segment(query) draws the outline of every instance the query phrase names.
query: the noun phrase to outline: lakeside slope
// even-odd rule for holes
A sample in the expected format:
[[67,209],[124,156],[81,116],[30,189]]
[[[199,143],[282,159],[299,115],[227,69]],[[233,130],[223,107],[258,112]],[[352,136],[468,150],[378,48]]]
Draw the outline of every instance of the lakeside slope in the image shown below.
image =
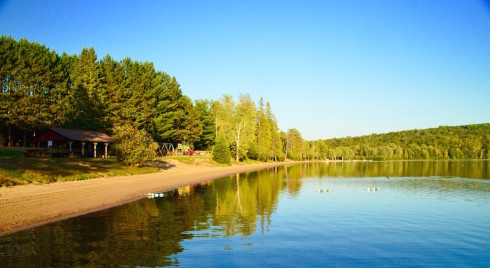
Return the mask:
[[125,204],[145,197],[148,192],[164,192],[188,185],[232,175],[238,173],[257,170],[270,167],[293,164],[297,162],[281,162],[254,164],[224,167],[213,167],[184,164],[177,161],[168,160],[169,165],[166,169],[156,173],[127,176],[108,177],[79,181],[63,182],[39,185],[24,185],[12,187],[0,187],[0,236],[12,232],[28,229],[48,223],[73,217]]

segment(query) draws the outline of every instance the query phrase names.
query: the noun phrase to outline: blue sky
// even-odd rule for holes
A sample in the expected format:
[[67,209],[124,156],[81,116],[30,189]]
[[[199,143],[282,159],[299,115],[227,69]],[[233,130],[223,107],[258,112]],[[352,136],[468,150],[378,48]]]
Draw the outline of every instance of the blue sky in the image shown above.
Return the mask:
[[249,93],[255,101],[261,97],[270,102],[281,129],[297,128],[306,139],[313,139],[361,135],[409,129],[490,122],[490,4],[485,1],[468,0],[422,1],[398,0],[374,1],[237,1],[0,1],[0,33],[41,43],[60,53],[79,54],[83,47],[93,46],[100,58],[107,54],[118,60],[128,57],[134,60],[154,62],[155,68],[176,77],[184,93],[193,99],[216,99],[226,93],[237,97],[241,93]]

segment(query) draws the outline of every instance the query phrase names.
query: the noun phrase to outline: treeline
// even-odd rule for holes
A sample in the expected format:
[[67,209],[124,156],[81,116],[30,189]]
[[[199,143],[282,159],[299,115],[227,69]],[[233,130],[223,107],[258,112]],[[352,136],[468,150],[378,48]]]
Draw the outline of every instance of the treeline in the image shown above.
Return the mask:
[[432,159],[490,159],[490,123],[459,126],[443,126],[436,128],[417,130],[412,130],[382,134],[375,134],[363,136],[338,138],[312,141],[304,140],[296,129],[290,129],[287,133],[281,132],[280,133],[288,159],[303,160],[322,160],[326,159],[335,160],[375,160]]
[[324,159],[370,159],[374,160],[405,159],[490,159],[490,124],[486,124],[405,131],[346,138],[310,141],[304,140],[298,130],[293,128],[285,132],[279,130],[277,122],[269,103],[262,100],[256,105],[249,95],[243,94],[236,101],[231,95],[225,95],[218,100],[192,100],[184,95],[176,78],[155,69],[152,63],[135,61],[128,58],[118,61],[107,55],[99,60],[93,48],[83,50],[79,55],[58,54],[42,45],[22,39],[16,42],[12,37],[0,36],[0,146],[32,146],[32,137],[47,127],[56,127],[100,131],[120,137],[132,136],[132,133],[114,133],[114,131],[130,132],[135,129],[144,133],[142,140],[152,139],[157,142],[179,143],[188,142],[195,149],[201,150],[224,149],[226,159],[232,158],[238,161],[245,159],[255,159],[263,161],[291,159],[295,160]]
[[85,49],[78,55],[58,54],[42,45],[22,39],[16,42],[12,37],[0,36],[0,146],[32,146],[32,140],[35,135],[47,127],[53,127],[100,131],[111,134],[118,129],[136,129],[148,133],[155,142],[177,143],[188,142],[197,150],[211,150],[219,135],[223,135],[230,152],[236,160],[248,158],[265,160],[279,160],[285,158],[282,142],[276,120],[268,103],[264,104],[262,99],[257,107],[248,95],[242,95],[236,103],[231,96],[225,95],[219,100],[192,100],[184,95],[176,78],[155,69],[152,63],[135,61],[127,58],[117,62],[108,55],[99,60],[93,48]]
[[327,148],[326,157],[330,159],[366,159],[379,160],[402,159],[490,159],[490,124],[474,124],[476,125],[456,126],[442,126],[437,128],[433,128],[420,130],[412,130],[397,132],[392,132],[385,134],[375,134],[357,137],[349,137],[324,140]]
[[140,129],[146,130],[157,141],[169,141],[174,142],[186,140],[192,142],[198,140],[202,130],[198,115],[191,99],[183,95],[177,80],[163,72],[155,70],[152,63],[132,61],[129,57],[117,62],[108,55],[99,61],[93,48],[88,49],[84,48],[80,55],[69,55],[65,53],[61,56],[42,45],[22,39],[17,42],[10,37],[1,36],[0,41],[0,136],[4,145],[11,146],[29,146],[30,141],[36,132],[47,127],[59,127],[99,131],[111,133],[114,126],[129,123]]

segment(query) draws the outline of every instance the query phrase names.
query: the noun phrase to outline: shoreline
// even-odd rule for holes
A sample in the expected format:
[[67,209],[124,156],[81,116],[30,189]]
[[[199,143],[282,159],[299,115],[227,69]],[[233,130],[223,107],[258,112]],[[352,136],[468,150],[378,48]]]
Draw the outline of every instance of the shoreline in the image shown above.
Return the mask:
[[0,236],[41,226],[47,224],[126,204],[146,197],[147,192],[167,192],[185,186],[245,172],[254,171],[266,168],[302,163],[306,161],[277,162],[241,165],[225,167],[211,167],[185,164],[177,161],[167,161],[172,166],[168,169],[154,173],[126,176],[107,177],[78,181],[60,182],[38,185],[22,185],[0,189]]

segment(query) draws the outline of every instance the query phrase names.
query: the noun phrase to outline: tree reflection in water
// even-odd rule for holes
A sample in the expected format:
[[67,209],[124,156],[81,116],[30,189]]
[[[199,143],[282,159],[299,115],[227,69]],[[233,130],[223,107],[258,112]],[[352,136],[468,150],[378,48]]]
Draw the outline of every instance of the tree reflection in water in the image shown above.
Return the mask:
[[[0,266],[36,266],[40,267],[61,266],[151,266],[178,265],[178,253],[183,251],[182,241],[186,239],[249,236],[257,232],[267,232],[271,224],[271,217],[278,207],[278,202],[281,191],[293,196],[299,195],[305,178],[317,178],[340,177],[351,178],[374,177],[382,178],[388,176],[393,179],[384,181],[392,186],[407,189],[416,189],[422,180],[407,180],[402,177],[454,177],[484,179],[489,180],[489,161],[392,161],[384,162],[312,163],[270,168],[254,172],[239,174],[216,180],[182,188],[168,193],[165,198],[145,199],[122,206],[83,216],[0,237]],[[446,193],[464,187],[468,190],[488,192],[487,184],[478,183],[478,180],[456,181],[448,179],[436,179],[424,184],[423,187],[432,187]]]

